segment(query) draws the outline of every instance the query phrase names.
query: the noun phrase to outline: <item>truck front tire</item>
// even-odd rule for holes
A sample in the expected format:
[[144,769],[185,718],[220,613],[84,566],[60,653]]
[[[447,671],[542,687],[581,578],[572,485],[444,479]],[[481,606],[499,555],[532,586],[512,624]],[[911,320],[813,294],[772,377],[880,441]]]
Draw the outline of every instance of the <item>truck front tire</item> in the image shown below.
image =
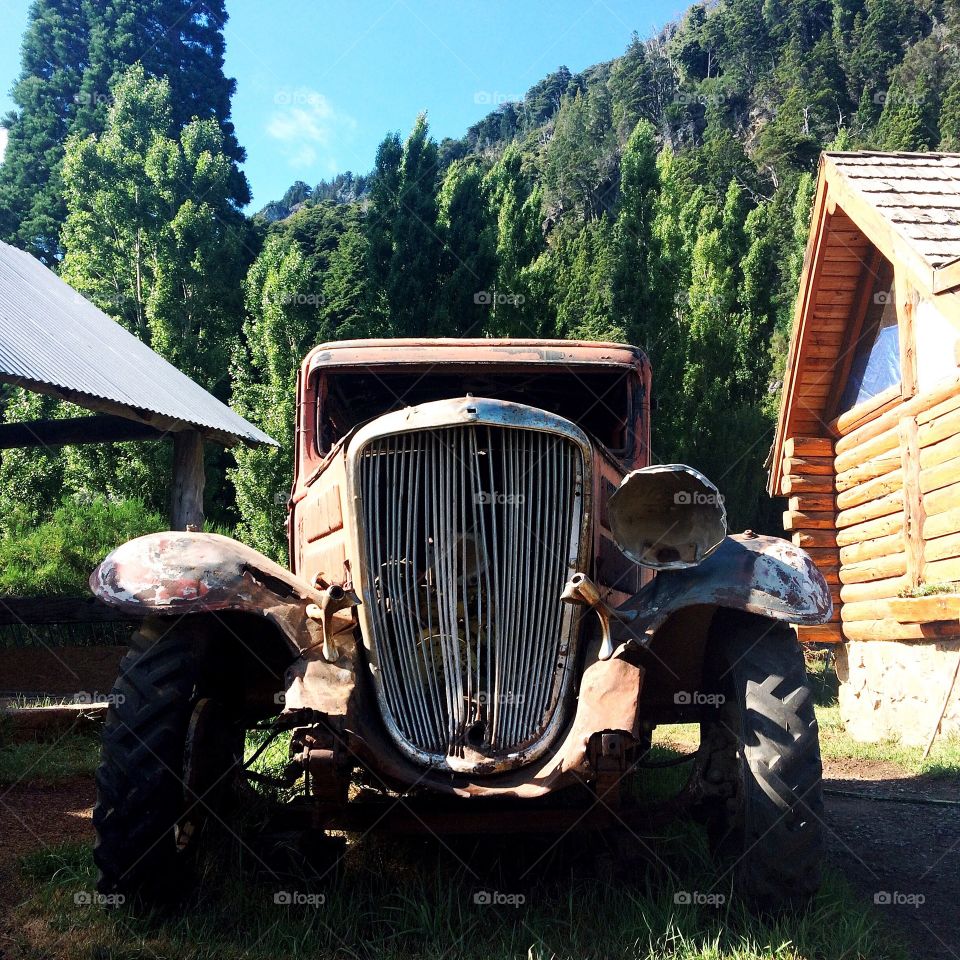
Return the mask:
[[789,625],[745,613],[722,610],[715,620],[705,676],[711,680],[720,702],[702,726],[703,781],[712,848],[728,871],[732,871],[735,889],[746,899],[764,908],[803,903],[819,889],[823,845],[821,778],[822,772],[817,723],[800,647]]
[[[182,894],[188,877],[198,812],[209,813],[215,790],[190,802],[185,787],[185,749],[192,716],[201,692],[196,639],[188,621],[151,620],[135,633],[121,663],[103,731],[100,762],[96,774],[97,798],[93,813],[96,836],[94,858],[100,872],[98,887],[101,893],[118,894],[147,901],[169,901]],[[218,761],[227,781],[233,758],[224,755]]]

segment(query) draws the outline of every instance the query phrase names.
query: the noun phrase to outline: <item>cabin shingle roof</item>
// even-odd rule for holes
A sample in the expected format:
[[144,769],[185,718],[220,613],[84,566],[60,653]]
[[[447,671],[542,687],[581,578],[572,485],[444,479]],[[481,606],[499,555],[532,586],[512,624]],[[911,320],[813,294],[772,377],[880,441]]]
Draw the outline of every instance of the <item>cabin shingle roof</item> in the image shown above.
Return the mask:
[[934,270],[960,258],[960,154],[861,152],[830,152],[826,154],[852,187],[885,218]]

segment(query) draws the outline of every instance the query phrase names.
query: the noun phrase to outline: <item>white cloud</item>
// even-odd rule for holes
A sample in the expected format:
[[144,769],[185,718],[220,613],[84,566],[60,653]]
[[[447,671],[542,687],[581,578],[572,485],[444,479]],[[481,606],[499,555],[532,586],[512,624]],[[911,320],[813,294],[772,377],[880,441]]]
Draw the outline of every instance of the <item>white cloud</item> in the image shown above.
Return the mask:
[[336,147],[351,137],[358,124],[353,118],[336,110],[324,95],[307,87],[279,89],[273,98],[277,108],[271,116],[266,129],[269,136],[277,141],[291,166],[304,171],[314,168],[319,164],[328,172],[334,172],[338,169],[334,154]]
[[8,137],[8,132],[6,128],[0,127],[0,163],[2,163],[5,155]]

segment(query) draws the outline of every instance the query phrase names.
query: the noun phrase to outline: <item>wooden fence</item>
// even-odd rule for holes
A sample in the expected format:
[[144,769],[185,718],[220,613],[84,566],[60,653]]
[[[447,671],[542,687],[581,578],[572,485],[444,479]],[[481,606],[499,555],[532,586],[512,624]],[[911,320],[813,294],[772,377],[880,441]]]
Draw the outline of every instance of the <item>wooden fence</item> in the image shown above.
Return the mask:
[[135,623],[129,617],[89,597],[48,596],[27,598],[15,597],[0,598],[0,695],[43,694],[81,701],[106,696],[112,687],[120,661]]

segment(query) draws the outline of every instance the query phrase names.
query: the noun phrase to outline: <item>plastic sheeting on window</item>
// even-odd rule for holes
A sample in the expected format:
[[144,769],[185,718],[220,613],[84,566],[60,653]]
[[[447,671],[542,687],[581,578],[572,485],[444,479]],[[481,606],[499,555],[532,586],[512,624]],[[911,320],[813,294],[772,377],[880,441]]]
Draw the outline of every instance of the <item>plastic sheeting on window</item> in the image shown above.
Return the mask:
[[860,343],[853,361],[840,405],[841,412],[845,412],[901,382],[899,331],[895,311],[886,311],[873,340]]

